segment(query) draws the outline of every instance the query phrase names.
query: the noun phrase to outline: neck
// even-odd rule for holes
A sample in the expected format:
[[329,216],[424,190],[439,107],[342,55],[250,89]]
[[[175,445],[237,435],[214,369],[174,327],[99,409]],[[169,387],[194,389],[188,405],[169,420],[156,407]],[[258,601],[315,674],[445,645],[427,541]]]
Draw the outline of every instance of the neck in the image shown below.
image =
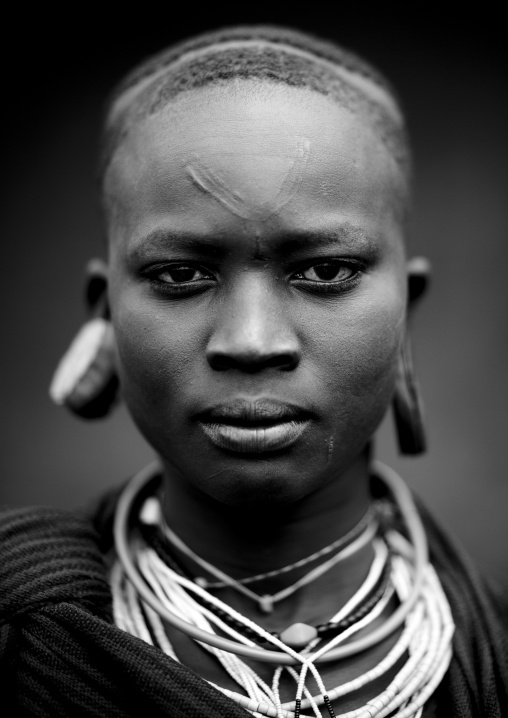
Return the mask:
[[296,561],[331,543],[351,530],[366,512],[370,501],[367,457],[361,456],[341,475],[304,498],[288,505],[264,503],[256,506],[231,506],[217,501],[191,486],[172,472],[171,468],[165,466],[165,478],[163,508],[166,522],[198,555],[235,577],[239,578],[275,569]]
[[[234,578],[241,578],[274,570],[295,562],[332,543],[352,529],[367,511],[370,500],[367,457],[361,456],[346,471],[305,498],[289,505],[268,505],[252,509],[247,506],[228,506],[202,494],[174,476],[169,467],[165,467],[164,513],[167,523],[196,554]],[[297,591],[294,596],[281,602],[276,612],[281,620],[311,620],[311,615],[327,614],[331,607],[323,605],[321,610],[315,603],[332,602],[334,607],[346,601],[357,589],[365,577],[372,557],[372,549],[370,545],[333,569],[320,579]],[[251,587],[258,593],[273,593],[293,583],[310,568],[303,568],[256,584]],[[229,589],[224,589],[219,597],[246,613],[257,612],[257,607],[250,605],[251,601]],[[179,557],[197,576],[204,573],[185,558]]]

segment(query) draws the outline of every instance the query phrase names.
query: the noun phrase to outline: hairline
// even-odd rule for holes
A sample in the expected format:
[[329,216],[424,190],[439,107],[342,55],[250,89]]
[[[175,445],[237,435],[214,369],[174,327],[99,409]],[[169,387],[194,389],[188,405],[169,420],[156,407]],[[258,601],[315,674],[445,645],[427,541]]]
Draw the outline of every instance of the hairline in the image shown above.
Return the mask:
[[187,51],[166,65],[164,65],[156,71],[139,80],[136,84],[123,90],[113,101],[106,119],[106,125],[112,124],[117,120],[117,116],[128,110],[135,100],[137,95],[166,74],[181,66],[207,55],[218,54],[228,49],[239,49],[251,47],[266,47],[275,48],[305,59],[316,65],[321,65],[339,76],[344,82],[363,94],[369,96],[368,99],[384,106],[392,115],[396,122],[402,123],[403,117],[397,102],[390,91],[372,80],[368,77],[310,52],[297,48],[285,43],[257,39],[255,40],[233,40],[220,42],[194,50]]
[[[112,99],[106,116],[105,133],[111,136],[103,156],[101,179],[105,178],[109,166],[125,135],[129,130],[129,120],[134,125],[156,115],[173,102],[193,91],[214,87],[222,87],[238,83],[252,82],[258,85],[304,90],[321,94],[339,107],[361,117],[379,137],[401,171],[405,188],[402,192],[401,201],[404,206],[402,213],[405,222],[409,213],[411,189],[411,156],[405,128],[405,119],[396,95],[382,76],[379,82],[374,71],[373,77],[360,69],[353,69],[322,56],[287,43],[263,38],[224,40],[186,51],[136,80],[133,70],[134,80],[129,84],[129,76]],[[246,48],[268,48],[304,59],[317,69],[321,68],[337,78],[338,84],[350,89],[357,97],[351,106],[339,97],[331,81],[328,92],[322,92],[316,87],[304,85],[296,86],[276,77],[217,77],[201,85],[179,88],[176,93],[150,111],[143,107],[142,96],[153,88],[157,92],[157,85],[161,80],[196,60],[221,54],[225,51]],[[369,105],[375,107],[373,111],[369,110]],[[142,104],[135,107],[140,99]]]

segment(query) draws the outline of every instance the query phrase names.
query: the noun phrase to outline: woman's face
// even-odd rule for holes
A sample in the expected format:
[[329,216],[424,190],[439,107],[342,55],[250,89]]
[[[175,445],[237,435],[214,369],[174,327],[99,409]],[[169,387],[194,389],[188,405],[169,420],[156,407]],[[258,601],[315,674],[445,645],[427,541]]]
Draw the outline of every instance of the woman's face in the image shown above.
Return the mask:
[[112,161],[106,182],[110,206],[109,298],[118,347],[120,379],[125,400],[139,428],[173,473],[193,487],[226,504],[262,501],[291,502],[309,494],[341,474],[358,458],[380,421],[390,401],[406,310],[406,277],[400,209],[401,178],[396,163],[365,120],[315,92],[243,81],[235,85],[206,88],[185,93],[131,130]]

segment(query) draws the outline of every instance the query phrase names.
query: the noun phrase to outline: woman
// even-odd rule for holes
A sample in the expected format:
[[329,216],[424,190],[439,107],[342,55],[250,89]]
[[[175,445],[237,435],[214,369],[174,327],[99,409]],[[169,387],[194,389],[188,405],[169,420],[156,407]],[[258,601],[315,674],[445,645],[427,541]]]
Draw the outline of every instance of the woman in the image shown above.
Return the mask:
[[378,73],[350,53],[290,30],[239,28],[197,37],[148,60],[121,84],[110,103],[104,138],[102,184],[109,259],[90,263],[88,295],[92,317],[60,365],[52,386],[53,398],[84,417],[101,416],[113,406],[119,387],[134,420],[161,460],[136,476],[120,493],[106,497],[93,512],[75,516],[42,509],[3,514],[2,645],[9,703],[14,715],[235,715],[460,716],[500,716],[508,709],[505,631],[497,602],[391,471],[371,461],[370,439],[392,403],[402,453],[424,451],[425,440],[406,329],[407,314],[426,286],[427,264],[421,259],[407,260],[404,241],[410,189],[410,158],[401,111],[391,88]]

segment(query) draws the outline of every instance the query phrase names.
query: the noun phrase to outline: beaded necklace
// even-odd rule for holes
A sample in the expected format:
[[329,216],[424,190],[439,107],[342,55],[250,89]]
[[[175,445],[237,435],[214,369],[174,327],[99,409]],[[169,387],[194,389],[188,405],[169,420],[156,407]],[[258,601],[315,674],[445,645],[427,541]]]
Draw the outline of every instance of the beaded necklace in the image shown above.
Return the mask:
[[[390,487],[407,525],[412,544],[395,531],[387,531],[386,540],[375,539],[375,562],[386,563],[389,551],[393,554],[389,583],[379,601],[362,617],[323,645],[318,636],[299,652],[225,604],[201,587],[165,565],[154,550],[137,540],[128,548],[125,532],[132,497],[146,484],[154,468],[140,476],[117,517],[115,530],[119,560],[115,564],[111,576],[116,624],[122,629],[158,646],[174,659],[178,660],[164,632],[161,616],[200,641],[220,662],[246,695],[216,687],[255,714],[286,718],[303,718],[301,711],[311,707],[314,716],[320,716],[319,705],[325,705],[330,716],[334,716],[331,702],[382,676],[407,652],[409,657],[403,667],[384,691],[364,706],[345,714],[340,718],[384,718],[395,711],[399,718],[418,718],[426,701],[442,679],[451,658],[451,640],[454,628],[448,604],[434,570],[426,561],[425,540],[422,527],[408,491],[394,472],[376,463],[376,470]],[[391,651],[375,668],[346,684],[326,690],[315,663],[349,655],[380,641],[403,622],[405,627]],[[277,648],[278,652],[261,649],[208,608],[194,599],[194,595],[201,596]],[[238,655],[246,655],[277,664],[271,686],[267,685]],[[348,640],[380,616],[395,591],[401,605],[385,623],[360,639]],[[282,704],[279,692],[279,681],[284,670],[297,682],[295,701]],[[344,619],[358,602],[365,584],[333,618],[336,623]],[[313,697],[304,685],[308,670],[312,673],[320,691]],[[215,634],[215,629],[222,631],[228,638]],[[300,664],[299,672],[292,667]]]
[[[354,596],[357,600],[349,614],[340,621],[336,622],[332,620],[314,627],[306,624],[294,624],[281,633],[271,632],[275,636],[279,638],[285,643],[293,647],[303,647],[311,640],[318,637],[323,639],[332,637],[362,618],[373,608],[382,597],[386,589],[390,576],[391,558],[389,554],[384,565],[378,567],[375,562],[364,584]],[[157,554],[162,562],[181,575],[186,575],[191,578],[174,559],[160,533],[152,523],[154,518],[159,512],[155,513],[151,505],[149,513],[145,510],[149,502],[155,501],[155,499],[147,499],[140,513],[140,527],[142,538]],[[211,610],[235,629],[259,643],[266,644],[266,640],[236,620],[226,612],[210,603],[204,596],[195,596],[196,600]],[[203,588],[209,588],[194,577],[194,582]]]
[[[273,611],[274,604],[290,596],[303,586],[314,581],[340,562],[353,555],[370,542],[377,532],[378,524],[373,518],[365,527],[361,533],[349,543],[345,540],[346,546],[329,559],[307,573],[293,584],[272,595],[260,595],[199,556],[193,551],[162,521],[162,529],[165,536],[171,544],[191,559],[201,567],[217,578],[222,579],[222,585],[228,586],[247,596],[256,602],[263,613],[269,613]],[[206,579],[199,577],[194,580],[203,588],[211,588]]]
[[[328,554],[342,549],[359,537],[369,525],[375,516],[375,508],[371,506],[356,525],[347,533],[335,541],[310,555],[284,567],[244,578],[234,579],[234,583],[245,585],[280,576],[311,563]],[[160,505],[155,511],[151,508],[148,518],[149,522],[157,521],[162,523],[164,533],[169,543],[176,547],[206,570],[211,566],[210,562],[205,562],[190,549],[167,525],[162,519]],[[213,582],[202,577],[194,578],[203,588],[212,589],[222,588],[231,585],[231,576],[227,580],[222,580]],[[146,501],[142,512],[146,511]],[[217,568],[213,567],[217,577]]]

